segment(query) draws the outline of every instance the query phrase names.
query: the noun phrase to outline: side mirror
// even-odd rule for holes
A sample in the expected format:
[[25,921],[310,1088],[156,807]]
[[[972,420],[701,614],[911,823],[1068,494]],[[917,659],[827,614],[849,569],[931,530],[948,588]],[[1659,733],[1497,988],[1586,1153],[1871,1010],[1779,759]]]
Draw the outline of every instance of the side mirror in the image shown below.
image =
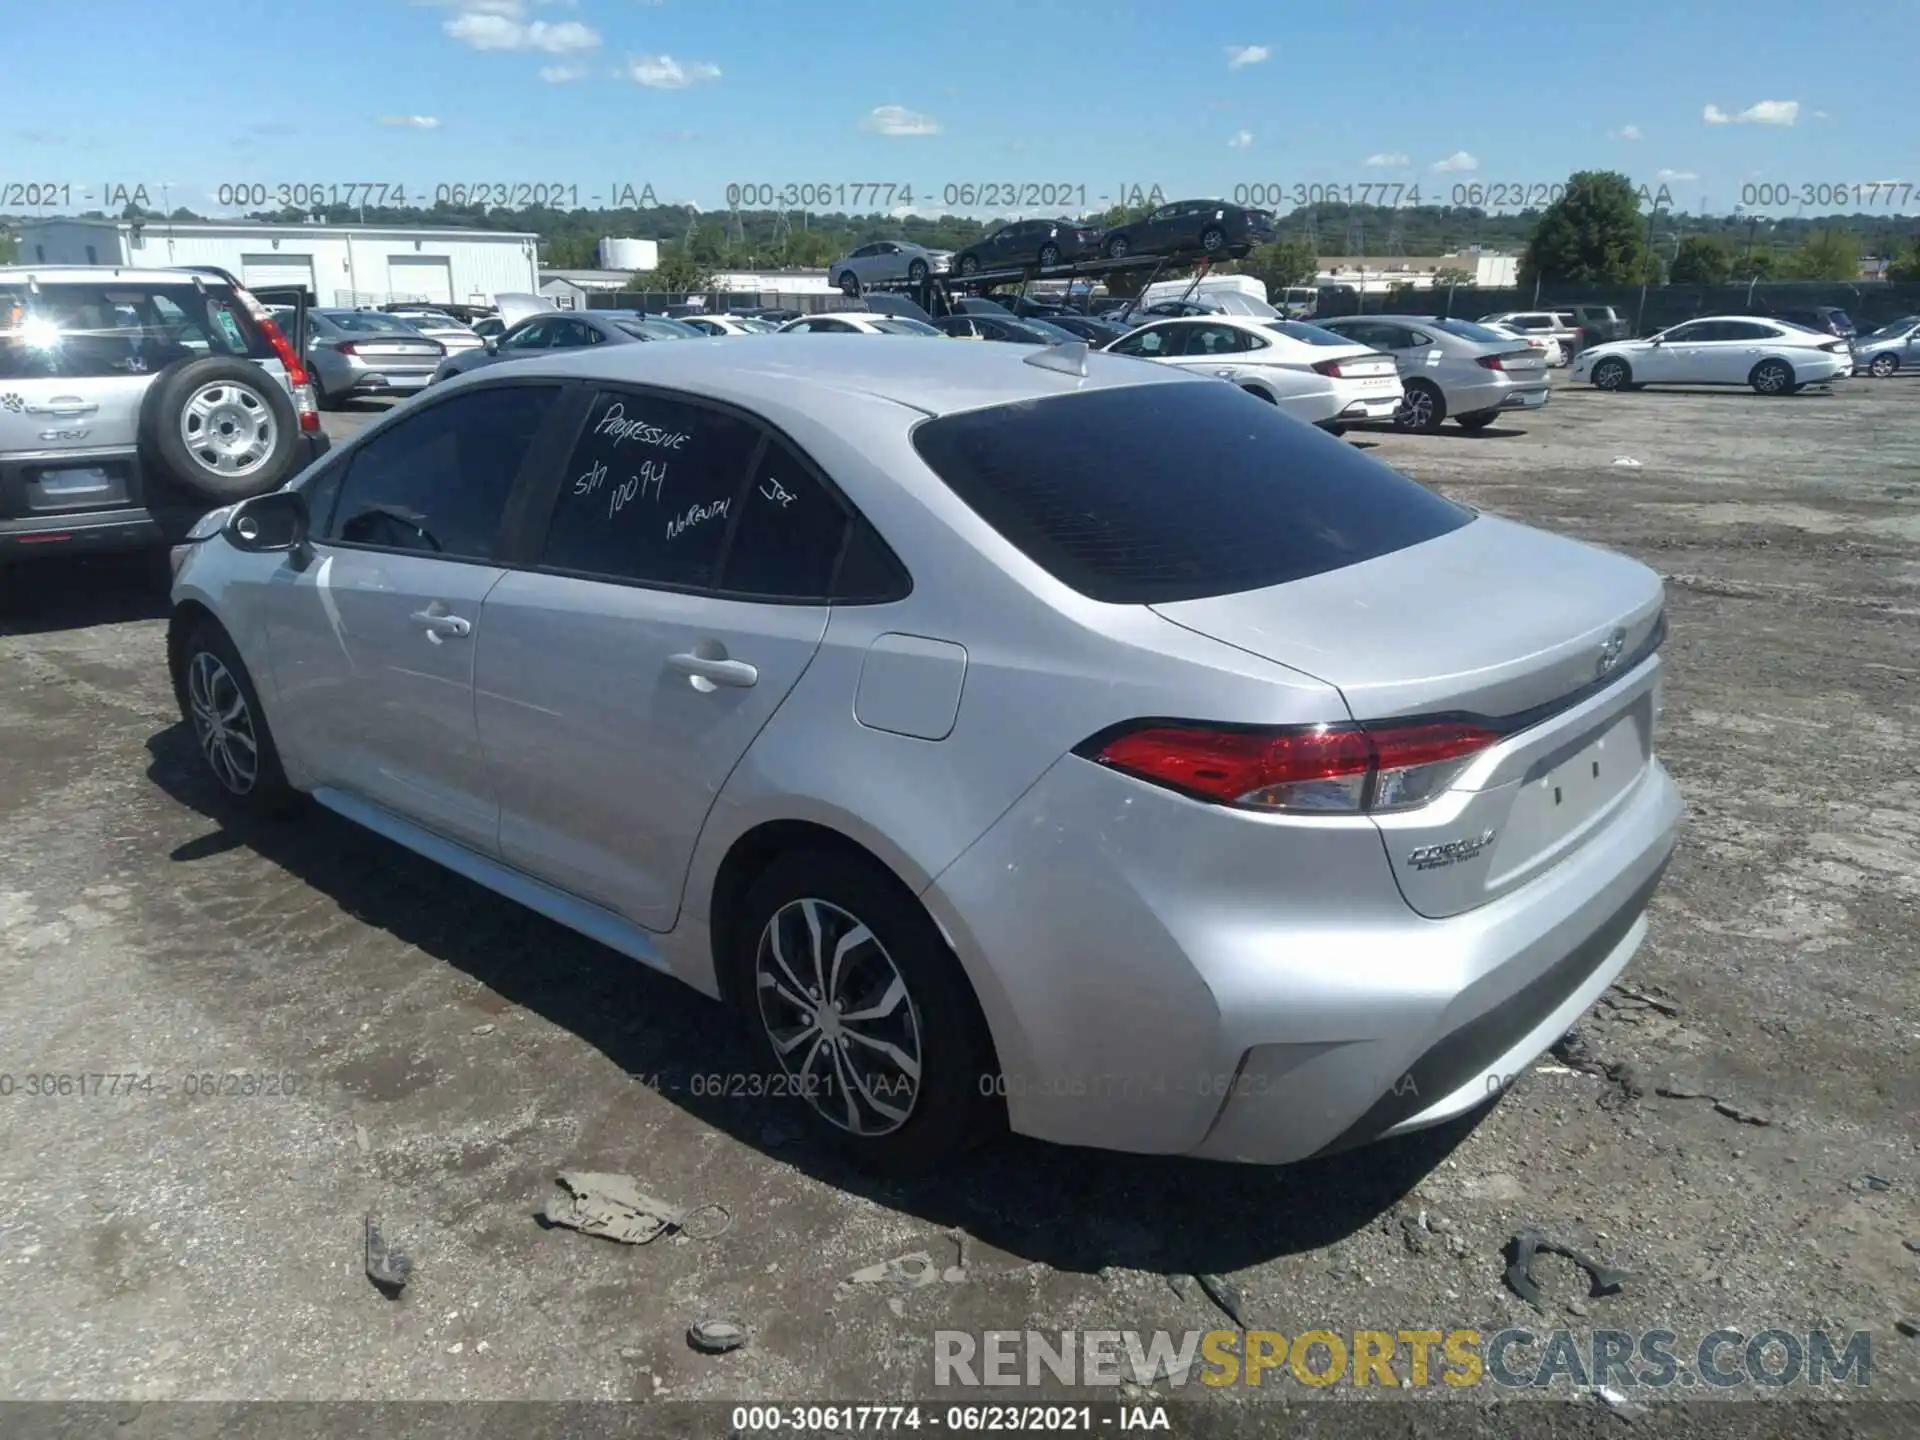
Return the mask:
[[237,549],[251,553],[285,552],[300,549],[308,539],[309,513],[304,496],[295,491],[275,491],[241,502],[229,517],[223,531],[225,539]]
[[491,354],[499,353],[500,341],[498,337],[489,335],[485,337],[483,342],[486,353]]

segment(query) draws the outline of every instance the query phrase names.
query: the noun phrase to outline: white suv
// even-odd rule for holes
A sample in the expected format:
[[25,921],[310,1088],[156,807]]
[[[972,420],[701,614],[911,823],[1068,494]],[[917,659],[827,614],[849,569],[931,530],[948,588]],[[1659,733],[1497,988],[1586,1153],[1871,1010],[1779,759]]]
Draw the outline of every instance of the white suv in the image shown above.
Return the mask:
[[178,540],[210,508],[276,489],[328,448],[305,372],[288,339],[257,298],[220,271],[123,269],[107,266],[0,266],[0,564],[28,553],[156,547]]

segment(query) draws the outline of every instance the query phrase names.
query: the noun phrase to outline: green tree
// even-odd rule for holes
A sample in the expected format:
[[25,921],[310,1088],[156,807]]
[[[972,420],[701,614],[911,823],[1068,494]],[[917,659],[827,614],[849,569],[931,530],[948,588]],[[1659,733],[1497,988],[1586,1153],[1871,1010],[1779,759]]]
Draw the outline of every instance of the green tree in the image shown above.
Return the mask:
[[1780,272],[1780,265],[1776,252],[1770,248],[1759,248],[1735,258],[1732,268],[1732,278],[1739,280],[1755,279],[1768,280],[1775,278]]
[[1847,281],[1858,277],[1860,251],[1858,242],[1849,231],[1823,228],[1809,235],[1784,258],[1786,278],[1811,281]]
[[1895,256],[1887,271],[1887,279],[1896,282],[1920,282],[1920,234],[1910,239],[1906,247]]
[[1610,284],[1641,283],[1647,271],[1646,223],[1630,179],[1619,172],[1577,172],[1571,176],[1564,196],[1543,212],[1527,244],[1519,269],[1520,288],[1530,289],[1536,281]]
[[18,236],[12,233],[0,231],[0,264],[10,264],[16,262],[18,247]]
[[1434,287],[1441,289],[1453,287],[1464,288],[1473,287],[1478,283],[1475,273],[1464,268],[1448,266],[1437,269],[1433,278]]
[[587,269],[596,267],[598,256],[597,245],[591,237],[580,232],[562,232],[554,234],[544,242],[542,249],[542,261],[549,269]]
[[1319,271],[1319,258],[1314,249],[1303,240],[1282,239],[1272,243],[1254,248],[1239,267],[1242,272],[1257,277],[1272,291],[1309,282]]
[[652,288],[669,293],[687,293],[701,291],[708,287],[713,277],[713,269],[683,247],[677,245],[663,249],[659,265],[649,278]]
[[1723,243],[1713,236],[1694,235],[1681,240],[1670,269],[1670,279],[1674,284],[1719,285],[1727,283],[1732,273],[1733,261]]

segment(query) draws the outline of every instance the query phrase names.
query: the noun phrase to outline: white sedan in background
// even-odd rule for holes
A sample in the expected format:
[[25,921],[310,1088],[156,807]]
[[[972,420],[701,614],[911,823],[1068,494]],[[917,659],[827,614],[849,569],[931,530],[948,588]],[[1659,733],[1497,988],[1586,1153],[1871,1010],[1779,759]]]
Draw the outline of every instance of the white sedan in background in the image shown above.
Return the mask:
[[736,336],[773,333],[780,328],[775,324],[754,318],[723,314],[703,315],[685,314],[674,318],[710,337]]
[[839,311],[801,317],[781,325],[777,334],[885,334],[927,336],[935,338],[946,338],[940,329],[913,318],[882,313]]
[[1557,368],[1567,365],[1578,348],[1579,332],[1565,323],[1557,313],[1544,311],[1506,312],[1482,318],[1480,324],[1523,340],[1542,348],[1548,365]]
[[1317,326],[1297,321],[1222,314],[1204,318],[1179,318],[1152,322],[1102,347],[1108,352],[1167,363],[1225,379],[1282,408],[1293,417],[1338,432],[1353,422],[1392,419],[1405,394],[1394,357]]
[[1572,374],[1603,390],[1635,389],[1648,384],[1745,385],[1764,395],[1783,395],[1851,373],[1855,362],[1847,341],[1789,323],[1752,315],[1697,318],[1642,339],[1604,343],[1580,354]]

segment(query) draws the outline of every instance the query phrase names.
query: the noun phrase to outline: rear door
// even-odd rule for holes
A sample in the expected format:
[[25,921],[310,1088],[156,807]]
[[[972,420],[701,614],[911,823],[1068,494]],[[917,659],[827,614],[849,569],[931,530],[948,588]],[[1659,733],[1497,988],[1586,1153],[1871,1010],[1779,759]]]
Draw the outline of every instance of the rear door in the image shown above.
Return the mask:
[[826,585],[841,551],[848,517],[803,461],[740,414],[678,394],[622,387],[595,395],[570,457],[548,477],[522,561],[487,597],[476,684],[479,730],[500,799],[500,849],[505,861],[658,932],[673,927],[694,843],[726,779],[814,657],[829,619]]

